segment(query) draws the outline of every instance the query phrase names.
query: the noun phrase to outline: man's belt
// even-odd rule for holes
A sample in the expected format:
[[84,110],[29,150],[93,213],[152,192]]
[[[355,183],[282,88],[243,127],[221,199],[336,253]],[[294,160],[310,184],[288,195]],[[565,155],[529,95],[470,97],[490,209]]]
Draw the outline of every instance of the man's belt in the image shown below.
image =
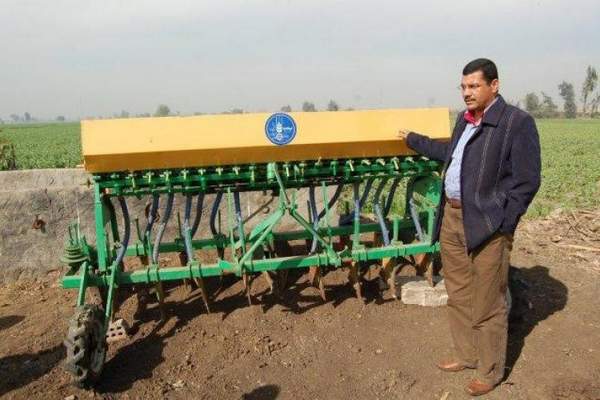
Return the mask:
[[462,204],[460,199],[453,199],[446,196],[446,201],[450,206],[451,208],[460,209],[462,208]]

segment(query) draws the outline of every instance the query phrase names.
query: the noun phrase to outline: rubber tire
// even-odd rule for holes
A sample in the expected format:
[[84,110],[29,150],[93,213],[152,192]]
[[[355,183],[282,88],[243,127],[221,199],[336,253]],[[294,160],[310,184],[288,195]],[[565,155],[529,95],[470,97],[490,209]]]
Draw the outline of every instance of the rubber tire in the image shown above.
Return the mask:
[[103,325],[104,315],[100,306],[93,304],[87,304],[77,308],[74,315],[69,322],[69,328],[64,344],[66,348],[66,354],[65,369],[72,374],[72,381],[75,386],[82,388],[88,388],[98,381],[104,365],[107,347]]

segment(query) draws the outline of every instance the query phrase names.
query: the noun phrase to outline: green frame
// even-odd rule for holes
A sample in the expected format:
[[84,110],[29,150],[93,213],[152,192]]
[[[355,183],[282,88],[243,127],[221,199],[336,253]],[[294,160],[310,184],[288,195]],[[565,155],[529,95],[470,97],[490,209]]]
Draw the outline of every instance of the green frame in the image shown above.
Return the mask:
[[[439,252],[439,243],[430,243],[441,189],[439,172],[442,164],[422,157],[386,157],[376,158],[257,164],[238,166],[218,166],[211,168],[129,172],[93,175],[96,246],[89,245],[77,226],[71,229],[63,260],[71,267],[61,280],[65,289],[79,289],[77,305],[84,305],[86,289],[94,286],[105,288],[105,329],[112,318],[114,292],[120,285],[151,284],[169,281],[217,276],[230,273],[241,276],[258,272],[318,266],[342,267],[347,262],[375,261],[389,258]],[[162,267],[151,263],[145,267],[134,271],[123,271],[122,265],[115,264],[120,237],[117,218],[109,199],[118,196],[139,198],[157,193],[207,194],[223,192],[226,197],[228,212],[227,230],[208,239],[190,240],[194,250],[231,248],[231,260],[218,259],[216,263],[203,265],[196,259],[188,260],[187,265]],[[407,232],[414,234],[416,228],[408,212],[403,215],[392,215],[386,223],[391,234],[390,245],[367,249],[360,241],[361,233],[382,232],[379,223],[362,223],[356,217],[350,225],[331,226],[329,222],[332,211],[327,207],[327,186],[334,184],[351,184],[369,179],[408,179],[406,198],[415,202],[419,222],[423,227],[423,237],[417,243],[403,243],[399,238]],[[242,221],[236,224],[232,217],[233,192],[263,191],[271,190],[279,194],[279,206],[246,234]],[[322,250],[311,255],[255,259],[254,254],[263,245],[282,240],[310,239],[317,238]],[[317,229],[298,210],[295,189],[313,186],[322,186],[326,213]],[[138,238],[127,246],[125,257],[142,256],[150,260],[153,249],[152,239],[142,240],[137,226]],[[159,253],[185,252],[185,237],[178,237],[173,241],[160,244]],[[275,232],[275,228],[285,215],[291,216],[302,229],[286,232]],[[352,247],[334,251],[333,239],[342,236],[352,237]]]

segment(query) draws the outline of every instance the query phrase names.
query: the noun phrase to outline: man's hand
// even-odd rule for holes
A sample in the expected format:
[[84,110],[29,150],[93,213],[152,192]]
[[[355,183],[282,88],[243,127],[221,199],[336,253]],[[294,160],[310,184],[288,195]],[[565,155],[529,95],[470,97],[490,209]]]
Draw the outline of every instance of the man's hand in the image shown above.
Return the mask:
[[406,140],[409,133],[409,131],[408,130],[400,129],[397,134],[397,137],[402,140]]

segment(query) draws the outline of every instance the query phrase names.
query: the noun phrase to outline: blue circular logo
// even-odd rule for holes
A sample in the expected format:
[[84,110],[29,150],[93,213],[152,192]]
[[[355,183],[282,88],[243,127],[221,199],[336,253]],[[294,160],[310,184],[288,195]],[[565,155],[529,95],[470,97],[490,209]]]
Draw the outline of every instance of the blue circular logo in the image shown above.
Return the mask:
[[296,125],[292,117],[284,113],[275,113],[268,118],[265,125],[265,132],[268,139],[275,145],[285,145],[290,143],[294,138],[296,134]]

